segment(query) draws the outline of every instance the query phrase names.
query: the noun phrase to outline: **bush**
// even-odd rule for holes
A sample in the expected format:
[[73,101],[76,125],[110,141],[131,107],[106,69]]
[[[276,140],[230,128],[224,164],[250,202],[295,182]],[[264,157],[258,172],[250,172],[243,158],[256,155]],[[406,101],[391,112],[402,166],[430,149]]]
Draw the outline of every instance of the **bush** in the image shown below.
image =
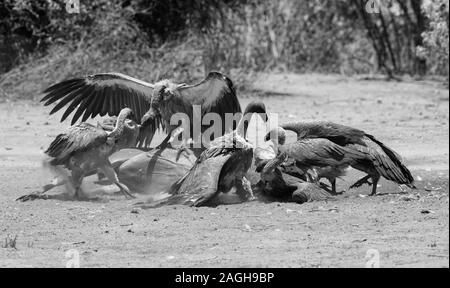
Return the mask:
[[423,46],[419,48],[419,55],[426,58],[431,65],[430,68],[432,74],[446,75],[448,78],[449,72],[449,5],[448,0],[433,0],[424,5],[423,9],[429,20],[429,26],[426,32],[422,33],[423,39]]
[[[93,73],[115,71],[153,82],[166,78],[179,82],[191,83],[199,80],[213,69],[229,75],[240,88],[250,88],[254,74],[261,71],[281,71],[355,74],[379,72],[420,74],[428,65],[429,72],[448,75],[448,0],[433,0],[421,11],[416,0],[404,1],[396,0],[382,1],[390,4],[379,14],[368,14],[364,9],[364,1],[301,0],[185,0],[103,0],[81,1],[80,14],[67,14],[65,0],[5,0],[0,3],[0,95],[7,95],[11,98],[34,98],[43,89],[49,85],[67,78]],[[425,26],[423,19],[429,19],[429,29],[421,36]],[[421,58],[417,57],[415,50],[421,44]]]

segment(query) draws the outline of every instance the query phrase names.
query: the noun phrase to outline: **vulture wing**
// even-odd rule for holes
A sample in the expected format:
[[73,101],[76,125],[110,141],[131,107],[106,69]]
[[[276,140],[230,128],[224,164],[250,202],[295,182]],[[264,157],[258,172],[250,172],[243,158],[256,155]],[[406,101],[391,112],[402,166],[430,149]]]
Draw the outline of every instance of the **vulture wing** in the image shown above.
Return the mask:
[[169,188],[167,192],[161,193],[161,195],[167,195],[165,199],[157,201],[151,201],[143,206],[145,208],[154,208],[166,205],[182,204],[192,206],[200,206],[206,203],[217,195],[218,191],[218,185],[222,168],[230,158],[232,154],[221,154],[211,158],[205,158],[202,160],[199,159],[189,171]]
[[290,157],[296,160],[301,166],[331,166],[343,164],[342,161],[346,161],[345,157],[347,152],[346,149],[329,140],[320,138],[316,139],[305,139],[281,146],[280,150],[284,151]]
[[222,168],[230,158],[232,154],[221,154],[215,157],[208,158],[201,162],[196,163],[188,173],[181,184],[178,188],[174,197],[178,198],[177,203],[193,206],[200,206],[213,198],[218,192],[218,185]]
[[45,153],[55,159],[52,164],[59,165],[68,160],[70,156],[77,152],[83,152],[96,147],[102,144],[106,143],[108,135],[104,130],[87,123],[83,122],[77,125],[69,127],[66,133],[59,134],[51,144]]
[[360,145],[350,145],[349,148],[358,152],[358,154],[354,153],[353,160],[360,165],[369,167],[373,166],[379,174],[389,180],[394,181],[400,184],[405,184],[414,187],[414,179],[410,171],[403,163],[399,155],[394,151],[370,135],[364,138],[365,144],[364,146]]
[[344,146],[348,144],[359,144],[363,145],[364,143],[362,139],[365,135],[364,131],[343,125],[330,122],[321,122],[303,123],[288,123],[280,126],[286,130],[294,131],[297,135],[298,139],[319,138],[324,138],[329,140],[339,145]]
[[[192,206],[201,206],[206,204],[216,196],[221,188],[228,189],[231,183],[237,177],[233,176],[236,171],[243,170],[247,171],[251,165],[253,149],[247,147],[241,148],[235,143],[236,141],[234,134],[230,133],[220,137],[222,141],[217,142],[218,144],[207,149],[200,155],[191,169],[183,177],[173,184],[165,194],[169,196],[168,198],[155,202],[149,204],[145,207],[158,207],[163,205],[178,204],[182,204]],[[219,181],[224,182],[220,188]]]
[[186,99],[191,103],[195,105],[202,105],[202,115],[212,112],[222,115],[226,113],[236,113],[241,112],[240,104],[236,94],[234,86],[231,80],[224,75],[218,72],[210,72],[206,78],[198,84],[192,85],[184,85],[179,87],[178,91],[182,97]]
[[[126,75],[118,73],[102,73],[63,81],[48,88],[44,91],[45,95],[41,101],[46,106],[59,101],[51,111],[50,115],[68,105],[61,119],[62,123],[71,113],[75,111],[71,122],[72,126],[79,119],[86,121],[89,117],[93,118],[98,115],[103,116],[107,114],[111,116],[117,116],[121,110],[126,107],[131,108],[139,121],[149,108],[154,85]],[[160,125],[160,119],[155,119],[155,121],[146,127],[142,127],[137,141],[141,144],[150,142],[154,132]]]
[[[240,104],[236,94],[234,86],[231,80],[222,74],[217,72],[210,72],[206,78],[199,83],[194,85],[181,85],[174,91],[175,99],[168,99],[166,107],[170,116],[178,112],[183,112],[191,114],[192,109],[192,105],[197,105],[201,106],[201,114],[202,116],[208,113],[216,113],[222,118],[222,135],[230,130],[234,130],[237,126],[232,123],[233,127],[227,127],[225,122],[225,113],[242,113]],[[211,126],[209,125],[202,125],[202,131]]]

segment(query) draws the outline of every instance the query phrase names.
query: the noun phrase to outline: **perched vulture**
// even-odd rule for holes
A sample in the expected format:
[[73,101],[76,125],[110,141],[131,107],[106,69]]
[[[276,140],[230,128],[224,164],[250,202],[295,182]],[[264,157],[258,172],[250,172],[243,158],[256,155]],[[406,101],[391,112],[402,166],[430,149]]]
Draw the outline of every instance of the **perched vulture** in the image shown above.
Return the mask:
[[358,170],[362,171],[368,174],[350,187],[353,188],[358,187],[364,184],[368,184],[373,186],[371,195],[375,195],[378,181],[382,177],[400,184],[404,184],[411,188],[415,188],[414,183],[414,179],[408,168],[404,165],[400,156],[393,150],[378,140],[373,136],[361,130],[339,124],[328,122],[319,122],[305,123],[300,122],[296,123],[287,123],[281,126],[283,128],[287,130],[294,131],[297,135],[297,142],[320,141],[325,141],[321,147],[303,147],[303,153],[313,153],[320,158],[322,151],[326,151],[327,155],[333,155],[339,157],[342,153],[344,156],[341,162],[336,162],[343,164],[335,166],[331,165],[329,167],[335,167],[339,170],[347,164]]
[[345,170],[350,164],[346,156],[348,152],[345,148],[325,138],[303,138],[291,143],[286,143],[286,132],[283,128],[279,127],[267,134],[265,138],[266,141],[270,140],[270,137],[277,136],[278,146],[279,153],[285,154],[287,158],[295,160],[296,166],[298,168],[304,173],[309,182],[316,182],[322,178],[328,179],[332,185],[332,194],[337,194],[336,189],[336,178],[342,176]]

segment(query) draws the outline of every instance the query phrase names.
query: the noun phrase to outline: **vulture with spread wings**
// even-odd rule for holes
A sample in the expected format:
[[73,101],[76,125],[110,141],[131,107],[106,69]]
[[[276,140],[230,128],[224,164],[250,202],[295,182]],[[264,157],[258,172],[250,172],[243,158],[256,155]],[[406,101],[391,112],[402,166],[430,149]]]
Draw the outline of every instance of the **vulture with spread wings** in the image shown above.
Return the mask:
[[[172,132],[178,127],[170,124],[171,117],[176,113],[185,113],[190,117],[192,130],[193,105],[201,106],[201,116],[211,112],[219,114],[223,121],[226,113],[237,113],[241,112],[240,104],[237,98],[232,81],[221,73],[211,71],[204,80],[195,85],[175,84],[166,80],[153,84],[119,73],[102,73],[63,81],[48,88],[44,91],[45,95],[41,101],[46,106],[56,102],[57,103],[50,113],[52,114],[67,106],[60,121],[64,121],[73,111],[72,125],[79,119],[84,122],[90,117],[103,116],[107,114],[111,116],[118,115],[122,108],[128,107],[134,111],[137,119],[141,121],[141,127],[137,145],[141,147],[149,146],[156,130],[161,128],[169,134],[163,142],[167,144]],[[202,125],[202,132],[206,129],[211,125]]]

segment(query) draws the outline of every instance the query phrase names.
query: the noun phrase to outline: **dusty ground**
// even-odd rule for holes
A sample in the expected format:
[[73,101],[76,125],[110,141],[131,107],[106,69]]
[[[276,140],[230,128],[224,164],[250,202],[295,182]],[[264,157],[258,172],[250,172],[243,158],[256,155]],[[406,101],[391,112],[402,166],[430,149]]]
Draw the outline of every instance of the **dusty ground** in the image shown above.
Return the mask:
[[[419,189],[404,195],[397,185],[383,181],[379,189],[380,197],[363,197],[369,193],[369,187],[349,191],[336,201],[304,204],[280,203],[265,204],[257,202],[213,208],[166,207],[132,213],[134,200],[126,200],[120,195],[107,195],[96,201],[70,201],[52,200],[21,203],[13,201],[17,196],[35,191],[50,180],[50,175],[41,171],[39,150],[46,147],[52,139],[67,123],[59,124],[59,115],[48,117],[49,108],[32,102],[0,103],[0,215],[0,267],[39,267],[43,266],[64,267],[69,259],[65,252],[75,248],[80,254],[80,265],[84,267],[115,266],[139,266],[162,267],[184,266],[203,267],[237,266],[250,267],[364,267],[374,256],[367,255],[369,248],[378,250],[381,267],[449,267],[449,195],[448,191],[449,139],[449,91],[434,83],[405,83],[374,81],[361,81],[330,76],[269,75],[260,80],[261,97],[271,112],[280,113],[280,121],[327,119],[367,130],[403,155],[416,178]],[[352,171],[345,181],[337,184],[345,190],[358,175]],[[16,248],[3,248],[7,236],[17,237]],[[54,189],[53,194],[62,194],[64,189]],[[242,100],[244,106],[250,99],[246,98]]]

